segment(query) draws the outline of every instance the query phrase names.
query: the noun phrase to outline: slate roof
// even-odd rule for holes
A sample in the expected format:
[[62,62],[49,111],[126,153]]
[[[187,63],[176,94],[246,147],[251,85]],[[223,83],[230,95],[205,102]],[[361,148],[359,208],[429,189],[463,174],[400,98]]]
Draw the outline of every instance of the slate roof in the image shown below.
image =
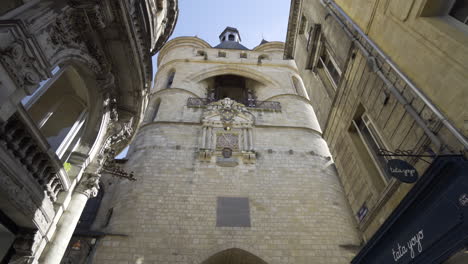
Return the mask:
[[247,48],[241,44],[235,41],[224,41],[222,42],[213,48],[224,49],[231,49],[244,50],[248,50],[248,48]]

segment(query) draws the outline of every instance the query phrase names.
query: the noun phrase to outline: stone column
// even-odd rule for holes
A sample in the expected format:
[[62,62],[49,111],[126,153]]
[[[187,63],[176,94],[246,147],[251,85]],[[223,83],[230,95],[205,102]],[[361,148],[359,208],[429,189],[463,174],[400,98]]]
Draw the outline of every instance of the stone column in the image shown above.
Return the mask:
[[253,151],[254,149],[253,139],[253,135],[252,128],[250,128],[248,129],[249,139],[249,151]]
[[243,151],[248,151],[249,149],[249,136],[247,130],[247,128],[243,128],[242,131],[242,136],[244,139],[244,144]]
[[56,264],[60,264],[62,258],[65,252],[79,220],[88,199],[97,195],[98,189],[99,175],[95,174],[85,174],[79,184],[75,189],[68,207],[66,211],[64,212],[57,225],[57,228],[51,242],[48,244],[44,254],[43,254],[39,263]]
[[212,143],[212,127],[208,127],[208,129],[207,134],[208,132],[207,139],[207,144],[206,148],[209,149],[211,149]]

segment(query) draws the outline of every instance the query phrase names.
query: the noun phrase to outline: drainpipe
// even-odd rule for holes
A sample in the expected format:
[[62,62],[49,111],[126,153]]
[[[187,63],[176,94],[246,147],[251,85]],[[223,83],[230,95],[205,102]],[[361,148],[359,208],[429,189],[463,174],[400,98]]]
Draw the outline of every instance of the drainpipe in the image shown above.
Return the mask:
[[384,82],[392,93],[400,103],[404,105],[405,108],[408,112],[423,129],[431,140],[439,149],[442,145],[441,141],[430,129],[425,122],[408,102],[385,76],[375,63],[375,60],[343,23],[330,7],[331,4],[353,27],[370,45],[397,74],[401,79],[405,81],[409,88],[420,98],[442,123],[457,139],[464,147],[466,151],[468,148],[468,141],[466,138],[441,112],[398,68],[384,52],[380,50],[376,44],[364,33],[344,11],[331,0],[321,0],[322,4],[326,7],[329,12],[345,31],[348,35],[352,36],[352,40],[359,48],[368,59],[368,61],[373,62],[373,69],[376,73]]

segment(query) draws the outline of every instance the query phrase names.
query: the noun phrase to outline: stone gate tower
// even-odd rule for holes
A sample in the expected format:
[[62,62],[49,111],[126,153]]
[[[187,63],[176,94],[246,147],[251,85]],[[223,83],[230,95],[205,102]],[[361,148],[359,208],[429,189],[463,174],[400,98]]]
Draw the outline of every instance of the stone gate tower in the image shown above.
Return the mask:
[[180,37],[168,42],[158,56],[158,71],[145,118],[130,149],[126,169],[134,172],[137,182],[119,182],[109,185],[99,213],[104,230],[111,235],[99,241],[95,257],[96,263],[220,264],[224,263],[243,264],[265,263],[272,264],[349,263],[354,253],[348,249],[359,243],[352,218],[328,150],[295,64],[293,60],[283,60],[283,42],[263,42],[251,51],[240,44],[241,38],[237,29],[228,27],[220,36],[221,43],[213,48],[206,42],[196,37]]

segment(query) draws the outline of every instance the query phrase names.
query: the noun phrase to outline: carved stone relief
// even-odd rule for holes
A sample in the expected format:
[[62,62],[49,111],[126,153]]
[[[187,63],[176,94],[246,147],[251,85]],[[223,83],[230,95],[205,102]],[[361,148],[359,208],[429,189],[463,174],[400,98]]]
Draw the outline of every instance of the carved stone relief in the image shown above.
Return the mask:
[[[254,116],[248,111],[244,105],[228,98],[227,98],[208,104],[203,113],[202,122],[202,134],[201,143],[199,151],[199,161],[212,162],[212,157],[216,157],[216,163],[221,166],[237,166],[239,156],[246,163],[251,163],[255,162],[255,156],[252,131],[254,122]],[[228,158],[225,158],[226,150],[229,150],[230,154]]]
[[0,61],[5,67],[12,78],[16,83],[18,87],[25,90],[28,95],[32,94],[38,86],[40,81],[47,78],[44,73],[37,64],[37,61],[35,57],[31,55],[31,53],[26,46],[23,40],[18,39],[6,48],[0,51]]
[[16,236],[16,238],[13,244],[13,248],[15,249],[15,254],[12,258],[9,263],[12,264],[28,264],[33,263],[35,254],[38,247],[42,239],[42,235],[36,230],[21,230]]

